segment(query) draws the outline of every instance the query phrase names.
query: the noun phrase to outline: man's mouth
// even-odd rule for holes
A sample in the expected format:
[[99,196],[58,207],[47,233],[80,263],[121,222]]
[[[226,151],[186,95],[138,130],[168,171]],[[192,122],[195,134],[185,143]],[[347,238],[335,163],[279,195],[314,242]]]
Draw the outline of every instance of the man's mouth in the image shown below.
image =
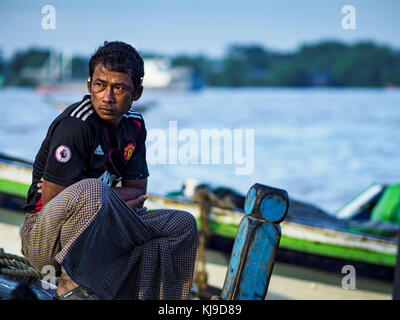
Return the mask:
[[114,109],[106,107],[100,107],[100,110],[105,114],[112,114],[114,113]]

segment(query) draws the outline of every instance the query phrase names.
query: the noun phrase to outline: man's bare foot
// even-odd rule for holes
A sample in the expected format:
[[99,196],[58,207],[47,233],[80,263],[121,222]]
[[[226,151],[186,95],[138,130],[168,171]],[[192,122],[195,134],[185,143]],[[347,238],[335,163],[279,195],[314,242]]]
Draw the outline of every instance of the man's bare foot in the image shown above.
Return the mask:
[[79,286],[78,284],[73,281],[72,280],[65,271],[64,268],[62,268],[61,279],[58,285],[57,290],[57,295],[61,296],[62,295],[71,290]]

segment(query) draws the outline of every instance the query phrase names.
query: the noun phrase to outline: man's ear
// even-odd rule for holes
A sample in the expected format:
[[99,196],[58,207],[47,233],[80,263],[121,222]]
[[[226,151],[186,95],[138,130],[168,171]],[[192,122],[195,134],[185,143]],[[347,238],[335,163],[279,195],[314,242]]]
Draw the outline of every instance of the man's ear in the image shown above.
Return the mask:
[[87,88],[89,93],[91,93],[91,77],[89,76],[87,80]]
[[141,84],[135,91],[133,97],[133,101],[135,101],[139,100],[139,99],[141,96],[143,92],[143,87]]

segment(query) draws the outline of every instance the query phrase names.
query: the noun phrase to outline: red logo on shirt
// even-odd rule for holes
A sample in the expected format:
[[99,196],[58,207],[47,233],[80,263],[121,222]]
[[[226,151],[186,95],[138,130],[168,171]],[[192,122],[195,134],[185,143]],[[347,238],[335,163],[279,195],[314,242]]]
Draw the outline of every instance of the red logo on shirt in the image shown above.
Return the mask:
[[129,143],[124,149],[124,157],[125,161],[129,161],[129,160],[131,157],[134,151],[135,147],[136,146],[131,143]]

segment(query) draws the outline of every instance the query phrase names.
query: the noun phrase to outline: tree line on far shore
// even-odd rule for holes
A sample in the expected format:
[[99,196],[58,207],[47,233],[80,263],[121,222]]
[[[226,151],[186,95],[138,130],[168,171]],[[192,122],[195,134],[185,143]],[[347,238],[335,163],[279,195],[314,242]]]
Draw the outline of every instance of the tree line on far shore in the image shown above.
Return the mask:
[[[186,67],[192,70],[194,77],[208,86],[217,87],[243,87],[284,86],[291,87],[314,86],[367,87],[400,86],[400,51],[370,42],[360,42],[353,44],[347,44],[337,41],[324,41],[317,43],[304,45],[292,52],[284,53],[267,49],[260,45],[231,45],[221,58],[211,58],[204,55],[190,55],[166,56],[158,54],[141,53],[145,59],[154,58],[169,58],[172,67]],[[36,79],[28,77],[26,70],[39,67],[48,61],[52,50],[46,49],[31,48],[24,51],[16,52],[10,59],[6,60],[0,54],[0,75],[6,85],[24,85],[33,86],[38,84]],[[87,75],[89,57],[76,56],[69,60],[69,79],[84,79]]]

